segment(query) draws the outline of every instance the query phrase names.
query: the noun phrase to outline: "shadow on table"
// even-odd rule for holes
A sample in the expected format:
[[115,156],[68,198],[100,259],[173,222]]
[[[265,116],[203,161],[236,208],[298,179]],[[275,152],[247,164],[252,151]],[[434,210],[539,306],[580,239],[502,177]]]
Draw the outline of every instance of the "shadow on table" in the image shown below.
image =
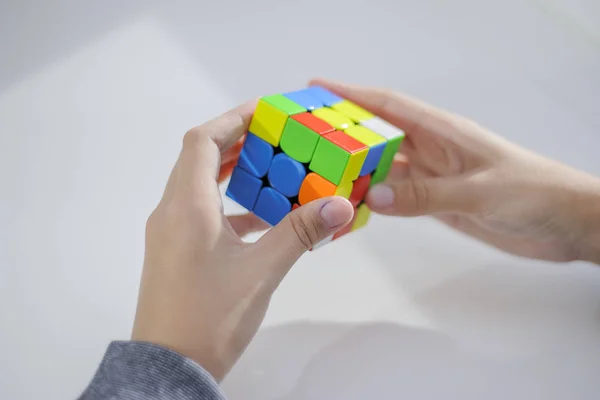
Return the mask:
[[[600,389],[595,372],[600,368],[600,277],[595,269],[580,265],[556,268],[543,264],[524,264],[518,260],[502,263],[502,256],[489,261],[490,251],[452,234],[431,239],[445,241],[445,248],[434,241],[419,249],[419,235],[408,229],[411,245],[402,246],[401,229],[396,229],[394,235],[385,234],[386,228],[364,235],[366,248],[362,251],[373,252],[373,267],[381,268],[405,299],[407,295],[433,328],[414,327],[388,322],[353,323],[299,322],[262,329],[223,386],[232,400],[433,399],[594,399]],[[396,320],[402,320],[402,315],[389,315]],[[333,247],[322,254],[337,251]]]
[[460,346],[450,337],[434,332],[385,323],[358,325],[305,322],[263,329],[224,384],[224,389],[232,400],[264,400],[399,399],[403,398],[422,399],[468,399],[543,398],[547,399],[570,398],[593,398],[590,388],[598,387],[592,370],[582,373],[575,368],[582,353],[574,354],[565,348],[529,357],[507,360],[481,357]]

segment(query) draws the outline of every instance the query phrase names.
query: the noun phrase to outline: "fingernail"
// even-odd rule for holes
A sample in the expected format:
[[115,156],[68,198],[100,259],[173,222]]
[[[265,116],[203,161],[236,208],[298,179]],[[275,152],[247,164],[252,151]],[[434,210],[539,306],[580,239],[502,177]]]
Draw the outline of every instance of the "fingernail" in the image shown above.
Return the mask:
[[371,189],[367,195],[367,199],[373,208],[383,209],[388,208],[392,206],[394,202],[394,193],[392,189],[388,186],[382,185],[377,185]]
[[328,228],[335,228],[349,220],[349,207],[343,202],[332,199],[323,206],[320,211],[320,215],[323,219]]

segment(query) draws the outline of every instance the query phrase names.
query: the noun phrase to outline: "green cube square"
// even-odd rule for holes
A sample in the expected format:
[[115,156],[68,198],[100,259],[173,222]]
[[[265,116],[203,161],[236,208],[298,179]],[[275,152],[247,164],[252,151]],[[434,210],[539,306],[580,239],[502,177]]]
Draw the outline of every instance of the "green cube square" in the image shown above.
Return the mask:
[[372,176],[371,182],[371,186],[381,182],[385,181],[393,163],[394,157],[398,150],[404,138],[405,137],[400,136],[392,139],[389,139],[384,150],[380,160]]
[[323,137],[321,137],[318,142],[309,167],[313,171],[336,185],[340,184],[350,157],[350,153]]
[[289,116],[301,113],[308,110],[291,100],[284,96],[280,94],[276,94],[274,95],[266,96],[261,99],[269,104],[285,113]]
[[292,158],[302,163],[307,163],[311,161],[319,140],[320,136],[318,133],[292,118],[289,118],[285,126],[280,142],[280,146],[283,151]]

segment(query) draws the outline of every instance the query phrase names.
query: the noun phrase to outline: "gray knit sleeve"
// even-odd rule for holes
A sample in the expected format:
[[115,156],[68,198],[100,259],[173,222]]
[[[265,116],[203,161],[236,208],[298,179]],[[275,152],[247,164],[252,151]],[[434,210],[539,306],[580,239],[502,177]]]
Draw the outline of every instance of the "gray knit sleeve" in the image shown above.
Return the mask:
[[225,400],[225,396],[212,376],[196,363],[177,353],[163,347],[147,343],[128,341],[117,341],[110,344],[99,367],[90,383],[79,399],[84,400],[178,400]]

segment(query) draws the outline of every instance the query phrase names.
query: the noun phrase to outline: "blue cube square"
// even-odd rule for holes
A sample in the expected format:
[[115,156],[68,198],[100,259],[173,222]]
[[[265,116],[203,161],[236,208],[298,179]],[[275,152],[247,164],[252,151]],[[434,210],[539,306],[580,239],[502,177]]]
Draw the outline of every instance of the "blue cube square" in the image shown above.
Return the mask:
[[386,146],[386,142],[378,145],[370,147],[366,158],[361,169],[360,176],[364,176],[369,174],[373,172],[376,168],[383,154],[384,150]]
[[312,86],[306,89],[305,89],[308,94],[322,102],[325,106],[330,107],[335,104],[340,102],[344,100],[340,97],[334,94],[328,90],[323,88],[319,86]]
[[240,167],[236,166],[233,171],[231,177],[228,187],[226,191],[226,195],[245,208],[249,211],[253,210],[263,184],[262,180],[252,175]]
[[302,90],[295,91],[293,92],[285,93],[284,96],[310,111],[320,108],[324,107],[324,102],[317,97],[313,96],[307,88]]
[[278,224],[291,210],[291,203],[289,199],[271,187],[264,187],[260,192],[253,211],[254,214],[268,223],[273,226]]
[[255,135],[248,132],[239,158],[238,165],[253,175],[259,178],[264,177],[267,173],[274,155],[274,149],[272,145]]

